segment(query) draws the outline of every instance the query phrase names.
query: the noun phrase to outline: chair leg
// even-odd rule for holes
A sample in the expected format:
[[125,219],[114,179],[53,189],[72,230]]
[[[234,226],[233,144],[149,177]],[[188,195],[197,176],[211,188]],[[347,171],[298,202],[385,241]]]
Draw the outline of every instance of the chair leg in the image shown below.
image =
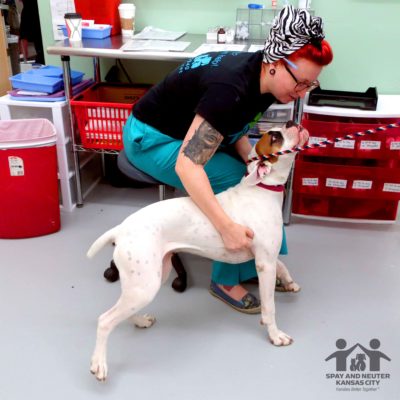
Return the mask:
[[173,280],[172,287],[173,289],[178,292],[184,292],[187,286],[187,275],[184,267],[180,258],[178,254],[174,253],[171,260],[174,268],[177,273],[178,277]]
[[[174,268],[177,273],[178,277],[173,280],[172,286],[174,290],[178,292],[182,292],[186,290],[187,286],[187,274],[178,254],[174,253],[171,260]],[[106,280],[110,282],[116,282],[119,278],[119,272],[113,260],[111,260],[109,268],[105,270],[103,275]]]
[[110,265],[110,267],[105,270],[103,275],[106,280],[110,282],[114,282],[118,280],[119,278],[119,272],[113,260],[111,260]]
[[165,200],[166,196],[166,186],[164,184],[160,184],[159,187],[159,197],[160,201]]

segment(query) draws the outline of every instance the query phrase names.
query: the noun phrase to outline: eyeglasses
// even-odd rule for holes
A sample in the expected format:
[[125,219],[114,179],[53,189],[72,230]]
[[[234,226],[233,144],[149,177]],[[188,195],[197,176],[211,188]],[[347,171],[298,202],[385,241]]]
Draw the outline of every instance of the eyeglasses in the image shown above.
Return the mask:
[[[320,84],[318,80],[308,83],[310,82],[299,82],[298,80],[285,63],[283,64],[286,70],[291,76],[296,83],[295,90],[298,93],[307,90],[307,92],[309,92],[320,86]],[[292,63],[291,63],[291,64],[295,65]]]

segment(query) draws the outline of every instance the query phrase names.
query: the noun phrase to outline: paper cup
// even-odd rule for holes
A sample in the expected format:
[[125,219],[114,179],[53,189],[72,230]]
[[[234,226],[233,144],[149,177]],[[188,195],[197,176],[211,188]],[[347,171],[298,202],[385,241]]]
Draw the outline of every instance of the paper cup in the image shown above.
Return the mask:
[[123,3],[118,6],[119,13],[120,17],[121,29],[123,38],[124,37],[133,37],[134,32],[135,28],[135,5],[133,4]]
[[67,29],[68,37],[70,41],[81,41],[82,39],[82,18],[80,14],[76,13],[68,13],[64,15],[64,17]]

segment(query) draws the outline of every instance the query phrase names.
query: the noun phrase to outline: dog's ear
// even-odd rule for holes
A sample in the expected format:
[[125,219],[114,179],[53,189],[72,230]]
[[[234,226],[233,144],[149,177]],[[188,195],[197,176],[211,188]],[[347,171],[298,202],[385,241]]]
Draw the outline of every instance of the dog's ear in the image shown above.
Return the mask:
[[[281,150],[282,144],[281,142],[275,143],[276,142],[273,143],[271,139],[271,134],[275,132],[275,131],[280,132],[280,128],[274,128],[269,131],[269,132],[264,134],[257,143],[255,147],[255,149],[256,153],[260,156],[264,156]],[[270,157],[268,161],[272,164],[276,162],[278,159],[278,157]]]
[[256,185],[261,182],[266,175],[270,173],[271,169],[271,167],[270,163],[264,161],[258,160],[259,161],[254,161],[250,166],[250,171],[248,175],[244,178],[244,182],[249,185],[252,186]]

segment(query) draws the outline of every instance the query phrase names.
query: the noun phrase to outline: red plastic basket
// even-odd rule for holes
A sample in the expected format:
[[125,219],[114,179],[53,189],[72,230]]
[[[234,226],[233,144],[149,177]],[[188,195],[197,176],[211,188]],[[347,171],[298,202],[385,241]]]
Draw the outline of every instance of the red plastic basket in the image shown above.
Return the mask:
[[80,94],[74,97],[71,101],[71,107],[74,113],[76,120],[83,147],[97,149],[102,149],[119,150],[123,148],[122,135],[123,128],[133,106],[148,90],[152,86],[148,85],[129,85],[119,84],[99,83],[90,87]]

